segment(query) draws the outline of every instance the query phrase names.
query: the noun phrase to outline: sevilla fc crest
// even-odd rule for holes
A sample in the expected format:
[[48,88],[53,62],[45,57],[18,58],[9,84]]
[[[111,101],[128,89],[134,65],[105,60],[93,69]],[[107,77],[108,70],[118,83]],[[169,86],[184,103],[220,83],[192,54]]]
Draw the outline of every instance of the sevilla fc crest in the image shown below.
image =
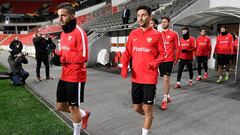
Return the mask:
[[147,41],[149,44],[152,40],[152,38],[148,37],[147,40]]
[[73,36],[68,36],[68,41],[70,41],[72,37]]

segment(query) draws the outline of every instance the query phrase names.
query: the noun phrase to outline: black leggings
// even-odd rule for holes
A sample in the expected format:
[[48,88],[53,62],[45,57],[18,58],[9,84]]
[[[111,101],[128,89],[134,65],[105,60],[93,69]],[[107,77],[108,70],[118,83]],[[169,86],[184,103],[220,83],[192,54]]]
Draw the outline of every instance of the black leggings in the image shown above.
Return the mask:
[[197,56],[196,59],[197,57],[198,69],[198,74],[201,75],[201,71],[202,67],[201,65],[203,62],[203,66],[206,73],[207,73],[208,69],[208,56]]
[[36,73],[37,77],[40,77],[40,73],[41,63],[42,63],[42,61],[45,66],[46,77],[50,77],[49,74],[49,62],[48,58],[39,58],[41,59],[36,59],[37,61]]
[[185,65],[187,65],[187,66],[189,73],[189,78],[192,79],[193,79],[193,73],[192,64],[192,60],[183,60],[181,59],[179,63],[178,73],[177,77],[177,81],[180,82],[183,70]]

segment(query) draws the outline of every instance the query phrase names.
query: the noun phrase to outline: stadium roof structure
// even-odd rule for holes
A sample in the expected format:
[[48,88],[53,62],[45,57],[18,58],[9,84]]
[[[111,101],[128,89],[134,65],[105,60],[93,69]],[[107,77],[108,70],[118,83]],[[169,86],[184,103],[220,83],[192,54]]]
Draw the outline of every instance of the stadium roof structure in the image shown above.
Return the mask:
[[229,7],[225,6],[227,7],[219,7],[211,8],[207,10],[202,11],[198,13],[191,15],[181,19],[181,20],[176,23],[178,25],[183,25],[196,26],[200,26],[204,24],[206,26],[211,26],[213,24],[222,20],[229,19],[238,20],[239,22],[240,18],[240,8],[234,7]]

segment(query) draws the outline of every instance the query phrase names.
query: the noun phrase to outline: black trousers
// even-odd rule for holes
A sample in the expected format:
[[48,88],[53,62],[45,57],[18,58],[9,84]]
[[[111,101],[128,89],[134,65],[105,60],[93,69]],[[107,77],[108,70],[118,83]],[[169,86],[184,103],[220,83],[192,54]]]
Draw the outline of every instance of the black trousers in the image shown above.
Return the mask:
[[202,63],[203,65],[205,72],[209,71],[208,70],[208,56],[197,56],[196,59],[197,57],[198,69],[198,74],[201,75]]
[[44,58],[38,58],[36,59],[37,61],[36,73],[37,77],[40,77],[40,70],[42,62],[43,62],[43,63],[45,66],[46,77],[50,77],[49,72],[49,62],[48,57]]
[[193,79],[193,73],[192,64],[192,60],[183,60],[181,59],[179,63],[178,72],[177,77],[177,81],[180,82],[183,70],[185,65],[187,65],[187,66],[189,73],[189,78],[192,79]]
[[[122,18],[123,22],[123,25],[128,24],[129,24],[129,18]],[[125,27],[128,28],[128,26]],[[124,26],[123,27],[124,29]]]

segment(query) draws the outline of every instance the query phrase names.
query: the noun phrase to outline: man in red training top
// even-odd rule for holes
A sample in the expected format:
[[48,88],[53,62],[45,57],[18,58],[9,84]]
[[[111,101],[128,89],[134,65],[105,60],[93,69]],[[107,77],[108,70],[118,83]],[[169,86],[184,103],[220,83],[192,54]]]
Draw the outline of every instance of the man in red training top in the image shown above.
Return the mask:
[[221,26],[220,29],[220,34],[217,38],[215,49],[215,55],[213,56],[217,56],[217,60],[218,72],[219,79],[215,82],[219,83],[222,82],[222,76],[224,65],[226,69],[225,80],[228,80],[229,78],[229,71],[230,55],[233,54],[233,39],[232,35],[228,33],[226,28],[225,26]]
[[189,29],[187,27],[183,27],[182,30],[182,38],[180,39],[180,43],[179,50],[177,55],[177,59],[179,59],[179,64],[177,77],[177,81],[176,88],[180,88],[181,86],[180,82],[183,70],[186,64],[189,72],[189,76],[190,80],[189,81],[188,86],[192,86],[193,72],[192,66],[193,56],[193,51],[195,51],[195,39],[189,35]]
[[234,46],[233,57],[234,61],[233,59],[233,62],[236,66],[237,51],[238,51],[239,40],[237,35],[235,35],[235,39],[233,45]]
[[161,105],[161,109],[163,110],[167,109],[167,103],[170,102],[171,102],[171,98],[169,94],[170,88],[170,77],[174,63],[175,61],[176,63],[176,54],[179,46],[178,35],[177,33],[169,28],[170,24],[170,18],[166,17],[163,17],[161,21],[162,26],[163,30],[161,33],[162,35],[165,47],[165,60],[164,62],[160,64],[159,68],[160,72],[160,76],[163,76],[163,92],[164,96]]
[[198,76],[196,80],[199,81],[202,79],[201,72],[201,67],[202,63],[205,71],[203,78],[203,79],[207,79],[208,77],[208,60],[210,59],[211,55],[211,41],[209,37],[207,36],[206,35],[206,30],[205,28],[201,28],[200,31],[200,35],[196,40],[196,57],[198,65]]
[[86,80],[86,70],[85,63],[87,62],[88,54],[88,41],[86,33],[76,24],[76,20],[74,16],[76,12],[70,3],[63,3],[58,6],[58,12],[59,20],[63,30],[61,34],[60,42],[60,46],[61,50],[58,53],[60,57],[60,60],[62,64],[62,71],[61,78],[58,83],[57,92],[57,99],[56,108],[57,110],[67,112],[72,114],[72,117],[74,133],[73,135],[80,135],[81,128],[86,129],[88,120],[90,113],[79,108],[80,104],[83,100],[84,87]]
[[161,33],[155,30],[150,26],[151,14],[151,9],[146,6],[141,6],[137,8],[137,20],[140,28],[131,31],[126,45],[126,49],[123,55],[122,64],[123,64],[121,73],[122,77],[127,78],[127,69],[130,59],[132,59],[132,93],[133,109],[140,114],[144,116],[144,124],[142,130],[142,135],[148,135],[151,125],[153,118],[153,106],[154,100],[157,81],[158,75],[158,67],[160,63],[164,61],[164,47],[162,38]]
[[236,66],[237,53],[238,47],[238,37],[235,33],[231,33],[231,34],[233,37],[233,49],[234,47],[233,51],[233,55],[232,53],[230,60],[232,61],[230,63],[232,64],[229,64],[233,66],[234,69]]

